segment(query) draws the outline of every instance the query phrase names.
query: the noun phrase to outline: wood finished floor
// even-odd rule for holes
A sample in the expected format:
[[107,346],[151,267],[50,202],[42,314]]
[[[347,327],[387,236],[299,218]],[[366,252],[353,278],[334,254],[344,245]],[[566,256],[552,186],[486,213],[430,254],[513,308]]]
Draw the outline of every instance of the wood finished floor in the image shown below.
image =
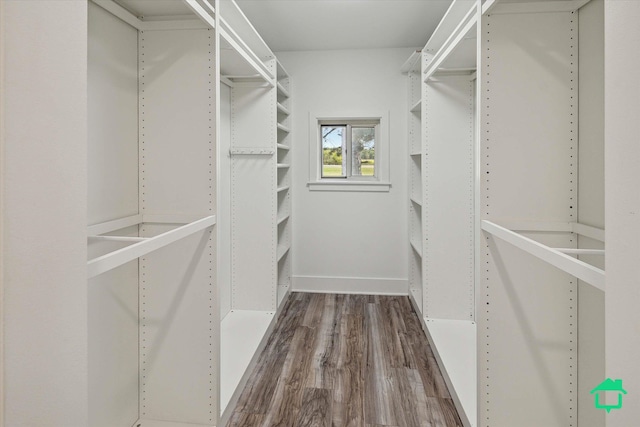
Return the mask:
[[232,427],[439,427],[462,426],[461,422],[417,317],[407,297],[293,293],[286,304],[271,336],[242,394],[227,426]]

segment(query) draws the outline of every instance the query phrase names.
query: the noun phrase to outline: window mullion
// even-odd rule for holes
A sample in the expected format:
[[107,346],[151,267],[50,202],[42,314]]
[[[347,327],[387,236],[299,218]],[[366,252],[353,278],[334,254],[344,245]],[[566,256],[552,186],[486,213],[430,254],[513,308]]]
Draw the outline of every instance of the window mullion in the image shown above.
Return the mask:
[[347,166],[346,171],[346,175],[347,179],[350,179],[352,175],[352,157],[351,159],[352,151],[352,126],[349,124],[347,124],[347,129],[346,134],[347,132],[346,144],[347,150],[346,155],[346,162]]

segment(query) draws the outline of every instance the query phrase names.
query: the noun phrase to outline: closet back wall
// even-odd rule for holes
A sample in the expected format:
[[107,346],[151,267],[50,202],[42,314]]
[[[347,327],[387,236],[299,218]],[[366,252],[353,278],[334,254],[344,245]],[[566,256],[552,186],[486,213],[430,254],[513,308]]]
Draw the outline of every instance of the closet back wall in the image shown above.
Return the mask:
[[[293,290],[404,294],[408,293],[407,276],[408,255],[406,197],[406,83],[399,69],[412,49],[382,49],[378,50],[360,50],[281,52],[276,55],[292,77],[292,104],[296,113],[293,117],[293,251]],[[352,192],[310,191],[307,185],[309,178],[309,148],[316,140],[310,141],[310,114],[357,117],[375,114],[389,114],[390,170],[391,188],[389,192]]]

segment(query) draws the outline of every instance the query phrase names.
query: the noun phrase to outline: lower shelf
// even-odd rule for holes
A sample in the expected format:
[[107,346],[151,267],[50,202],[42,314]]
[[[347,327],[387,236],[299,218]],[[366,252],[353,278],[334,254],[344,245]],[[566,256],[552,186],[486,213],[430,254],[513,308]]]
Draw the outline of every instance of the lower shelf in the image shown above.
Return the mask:
[[476,324],[470,321],[456,320],[437,320],[425,318],[428,338],[451,393],[464,425],[473,427],[477,426],[477,404],[476,399],[477,395],[476,332]]
[[208,424],[200,424],[184,423],[164,421],[152,420],[143,419],[139,419],[136,423],[133,424],[133,427],[216,427]]
[[221,414],[226,409],[252,360],[274,317],[274,312],[240,310],[231,310],[221,322],[221,351],[220,394]]

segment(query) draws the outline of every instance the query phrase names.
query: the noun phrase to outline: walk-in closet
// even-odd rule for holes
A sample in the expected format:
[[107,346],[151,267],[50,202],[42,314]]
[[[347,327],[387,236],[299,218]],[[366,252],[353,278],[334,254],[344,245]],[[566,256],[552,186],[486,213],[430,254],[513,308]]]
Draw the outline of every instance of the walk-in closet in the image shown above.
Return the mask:
[[633,0],[418,0],[300,1],[264,0],[0,0],[0,427],[270,427],[274,426],[397,427],[633,427],[640,418],[640,310],[640,234],[638,184],[640,180],[640,91],[634,71],[640,64],[640,2]]

